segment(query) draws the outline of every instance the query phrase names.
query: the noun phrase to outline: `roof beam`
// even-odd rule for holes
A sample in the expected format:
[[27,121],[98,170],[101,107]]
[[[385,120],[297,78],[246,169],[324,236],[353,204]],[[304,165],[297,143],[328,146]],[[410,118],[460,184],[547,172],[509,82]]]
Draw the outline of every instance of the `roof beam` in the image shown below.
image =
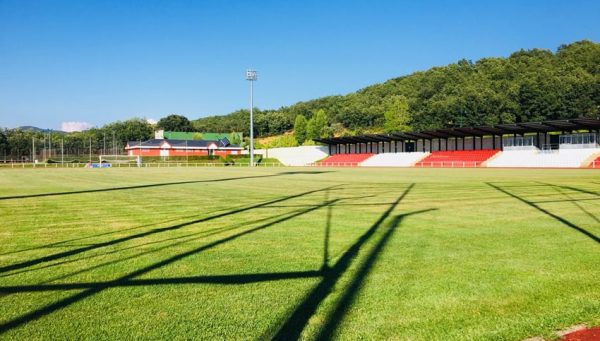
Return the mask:
[[455,131],[458,131],[464,134],[464,136],[462,137],[469,136],[480,136],[481,134],[480,132],[474,131],[473,132],[473,128],[454,128]]
[[501,135],[504,133],[503,130],[496,128],[495,128],[492,126],[481,126],[474,128],[475,129],[483,132],[488,134],[497,135]]
[[556,123],[559,121],[547,121],[543,122],[543,124],[553,128],[555,129],[551,130],[549,131],[562,131],[573,128],[573,126],[563,126]]
[[569,120],[576,124],[580,125],[589,129],[600,129],[600,121],[598,120],[588,119],[582,118],[584,119],[575,119]]

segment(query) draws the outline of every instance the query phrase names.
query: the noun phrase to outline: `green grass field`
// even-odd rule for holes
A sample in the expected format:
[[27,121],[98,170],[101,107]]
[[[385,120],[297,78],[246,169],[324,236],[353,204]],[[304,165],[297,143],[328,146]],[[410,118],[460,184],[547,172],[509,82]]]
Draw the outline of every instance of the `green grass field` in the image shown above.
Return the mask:
[[330,169],[300,168],[244,169],[235,168],[145,169],[0,169],[0,339],[290,339],[499,340],[521,340],[531,336],[555,337],[554,331],[576,324],[600,325],[600,170],[394,169]]

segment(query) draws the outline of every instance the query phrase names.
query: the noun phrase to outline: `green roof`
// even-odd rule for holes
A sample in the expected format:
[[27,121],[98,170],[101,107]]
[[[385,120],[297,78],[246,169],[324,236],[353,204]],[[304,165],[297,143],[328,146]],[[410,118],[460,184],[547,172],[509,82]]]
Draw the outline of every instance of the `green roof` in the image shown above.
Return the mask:
[[201,140],[219,140],[225,138],[230,139],[228,140],[233,141],[233,136],[234,134],[239,136],[239,141],[242,141],[243,137],[243,133],[234,132],[232,133],[224,133],[202,132],[176,132],[164,131],[163,135],[165,139],[190,140],[194,140],[194,134],[198,134],[202,135]]

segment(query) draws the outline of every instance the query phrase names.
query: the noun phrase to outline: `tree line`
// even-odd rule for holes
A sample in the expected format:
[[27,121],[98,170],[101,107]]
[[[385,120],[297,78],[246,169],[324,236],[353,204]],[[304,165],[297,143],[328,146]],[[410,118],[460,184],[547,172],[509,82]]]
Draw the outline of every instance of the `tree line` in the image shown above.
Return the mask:
[[[141,118],[135,118],[123,121],[112,122],[101,127],[78,132],[68,132],[34,129],[30,128],[0,129],[0,160],[33,160],[32,154],[35,152],[37,159],[56,159],[63,155],[81,158],[89,154],[97,155],[102,154],[123,154],[123,149],[129,141],[145,141],[154,137],[155,130],[161,129],[168,131],[199,132],[194,135],[194,139],[202,139],[202,133],[206,130],[199,130],[183,115],[169,115],[159,120],[155,126]],[[231,143],[238,144],[244,142],[236,140],[234,134]]]
[[[54,159],[58,160],[63,155],[80,158],[90,153],[94,155],[103,154],[122,154],[124,147],[128,141],[144,141],[153,137],[155,127],[143,119],[135,118],[130,120],[114,122],[100,127],[78,132],[43,131],[31,129],[0,129],[0,160],[13,160]],[[33,155],[35,150],[35,158]]]
[[[466,60],[389,80],[346,95],[329,96],[273,110],[255,110],[255,136],[278,135],[291,130],[296,126],[303,127],[302,118],[308,121],[319,112],[325,113],[327,125],[326,133],[330,135],[345,135],[372,132],[412,131],[453,127],[586,117],[597,118],[600,114],[600,45],[590,41],[581,41],[566,45],[562,45],[554,52],[543,49],[518,50],[506,58],[485,58],[474,62]],[[239,110],[228,115],[207,117],[192,121],[194,127],[211,131],[248,130],[249,113],[245,110]],[[301,132],[298,143],[304,139]]]

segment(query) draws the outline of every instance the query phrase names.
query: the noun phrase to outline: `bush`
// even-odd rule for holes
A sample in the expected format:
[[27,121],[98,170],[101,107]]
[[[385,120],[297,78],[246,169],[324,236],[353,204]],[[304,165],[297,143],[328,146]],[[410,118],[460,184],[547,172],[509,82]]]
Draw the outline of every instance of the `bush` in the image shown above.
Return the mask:
[[[222,157],[217,155],[213,155],[209,156],[171,156],[167,157],[155,156],[150,156],[142,157],[142,163],[183,163],[187,162],[194,163],[211,163],[218,164],[233,165],[237,163],[249,163],[249,155],[227,155],[226,157]],[[260,162],[263,156],[255,153],[255,162]]]
[[199,156],[196,155],[192,156],[171,156],[167,157],[155,156],[142,156],[142,163],[161,162],[184,162],[188,161],[193,162],[198,162],[217,161],[217,163],[223,159],[222,157],[215,155],[207,156],[209,155],[203,156]]
[[62,162],[59,160],[48,159],[47,158],[46,163],[51,164],[59,163],[57,164],[64,163],[81,163],[79,162],[85,163],[89,162],[89,160],[79,161],[81,160],[74,159],[64,160],[66,161]]

